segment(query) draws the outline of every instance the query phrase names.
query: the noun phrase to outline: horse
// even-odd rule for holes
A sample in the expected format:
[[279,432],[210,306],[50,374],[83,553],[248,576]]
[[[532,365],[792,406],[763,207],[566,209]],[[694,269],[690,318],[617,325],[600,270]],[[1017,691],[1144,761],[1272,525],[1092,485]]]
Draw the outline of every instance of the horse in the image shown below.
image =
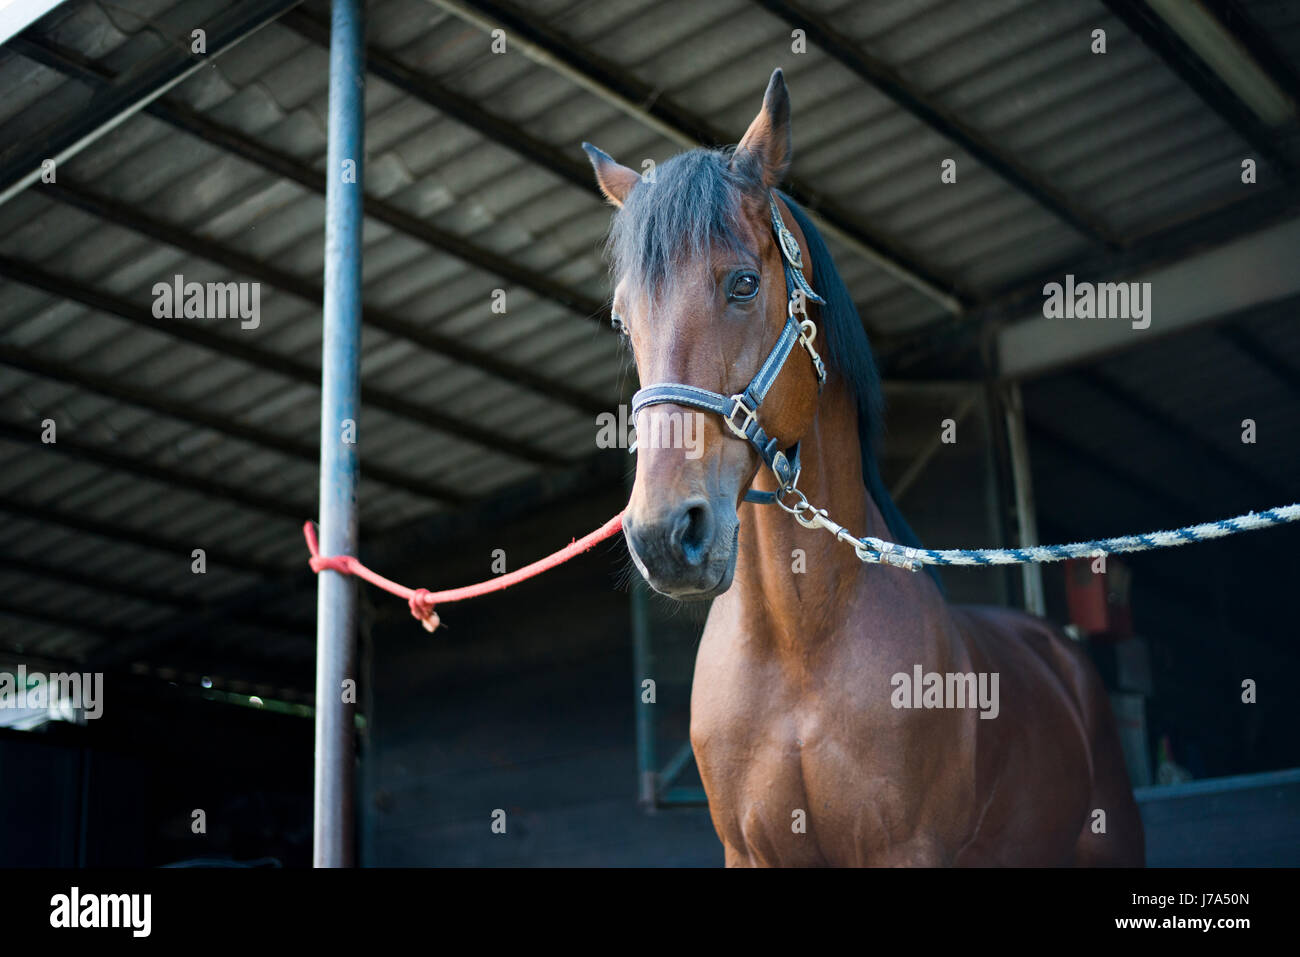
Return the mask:
[[690,739],[727,866],[1142,866],[1143,831],[1105,689],[1084,652],[1047,621],[1010,609],[948,605],[937,577],[861,561],[849,533],[918,544],[881,482],[875,452],[883,405],[880,379],[863,325],[827,248],[805,211],[778,189],[791,161],[790,99],[782,73],[772,73],[760,111],[735,147],[681,152],[644,177],[584,142],[602,195],[615,207],[606,248],[613,281],[611,320],[624,336],[643,387],[632,400],[638,438],[653,430],[655,415],[699,417],[699,435],[689,455],[671,442],[641,443],[622,531],[633,562],[654,590],[675,600],[712,602],[697,652],[691,696]]

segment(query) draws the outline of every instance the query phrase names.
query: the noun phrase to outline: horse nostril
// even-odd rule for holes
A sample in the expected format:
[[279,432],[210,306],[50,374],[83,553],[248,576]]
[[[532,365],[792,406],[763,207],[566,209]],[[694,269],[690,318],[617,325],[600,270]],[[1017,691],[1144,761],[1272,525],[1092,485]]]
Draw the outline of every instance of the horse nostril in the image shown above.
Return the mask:
[[707,502],[697,501],[686,508],[679,518],[676,530],[683,556],[688,564],[697,566],[703,562],[706,556],[706,551],[713,538],[713,526],[711,510]]

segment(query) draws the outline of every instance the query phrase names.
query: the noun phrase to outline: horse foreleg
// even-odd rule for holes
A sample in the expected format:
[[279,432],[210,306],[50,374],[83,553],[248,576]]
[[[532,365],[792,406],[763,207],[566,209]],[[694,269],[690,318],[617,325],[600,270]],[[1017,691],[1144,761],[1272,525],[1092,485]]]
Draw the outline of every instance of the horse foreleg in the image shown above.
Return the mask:
[[748,854],[734,847],[725,841],[723,842],[725,867],[730,868],[752,868],[758,866],[750,857]]

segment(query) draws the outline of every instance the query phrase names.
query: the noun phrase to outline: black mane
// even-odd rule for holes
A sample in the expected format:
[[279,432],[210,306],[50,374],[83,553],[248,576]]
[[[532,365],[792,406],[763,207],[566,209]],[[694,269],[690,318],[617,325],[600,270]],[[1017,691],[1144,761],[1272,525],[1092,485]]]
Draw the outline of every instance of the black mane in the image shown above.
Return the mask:
[[708,257],[715,247],[736,250],[743,249],[740,210],[747,183],[731,169],[726,153],[698,148],[674,157],[655,168],[653,182],[645,180],[630,192],[622,209],[613,219],[608,241],[612,270],[617,278],[629,278],[653,297],[680,260]]
[[[697,149],[679,155],[656,167],[654,183],[639,183],[627,197],[622,210],[614,217],[607,245],[615,277],[631,279],[653,297],[681,258],[709,256],[714,248],[743,248],[739,218],[745,192],[753,187],[731,168],[727,151]],[[880,377],[861,319],[825,243],[805,212],[789,197],[781,194],[801,229],[808,244],[815,289],[827,302],[819,310],[827,344],[824,357],[832,373],[841,376],[849,385],[857,406],[862,470],[866,487],[882,514],[894,541],[919,548],[920,544],[889,495],[880,476],[875,454],[883,422],[884,400]]]
[[[825,357],[828,367],[847,381],[856,400],[862,469],[865,484],[896,542],[913,547],[923,547],[893,501],[879,473],[876,452],[883,428],[885,402],[881,380],[864,326],[845,284],[822,237],[804,211],[788,195],[781,196],[803,233],[808,247],[815,289],[827,302],[819,309],[828,344]],[[942,590],[941,578],[933,565],[925,568]]]

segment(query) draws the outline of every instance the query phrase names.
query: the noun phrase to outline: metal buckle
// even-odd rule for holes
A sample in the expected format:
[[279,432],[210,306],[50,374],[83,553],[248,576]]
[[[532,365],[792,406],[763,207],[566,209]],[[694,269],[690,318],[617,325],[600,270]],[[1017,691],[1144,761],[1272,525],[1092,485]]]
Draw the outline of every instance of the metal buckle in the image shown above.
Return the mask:
[[[751,409],[744,403],[744,394],[736,394],[732,396],[733,405],[729,413],[724,417],[724,421],[730,430],[738,437],[748,441],[749,437],[747,433],[750,423],[756,421],[757,409]],[[742,411],[746,414],[739,427],[734,421],[738,411]]]
[[782,474],[789,471],[790,465],[787,457],[783,451],[778,451],[774,456],[770,467],[777,479],[779,484],[783,484]]
[[782,223],[778,228],[778,235],[779,241],[787,260],[793,268],[801,271],[803,267],[802,253],[798,243],[792,232]]

